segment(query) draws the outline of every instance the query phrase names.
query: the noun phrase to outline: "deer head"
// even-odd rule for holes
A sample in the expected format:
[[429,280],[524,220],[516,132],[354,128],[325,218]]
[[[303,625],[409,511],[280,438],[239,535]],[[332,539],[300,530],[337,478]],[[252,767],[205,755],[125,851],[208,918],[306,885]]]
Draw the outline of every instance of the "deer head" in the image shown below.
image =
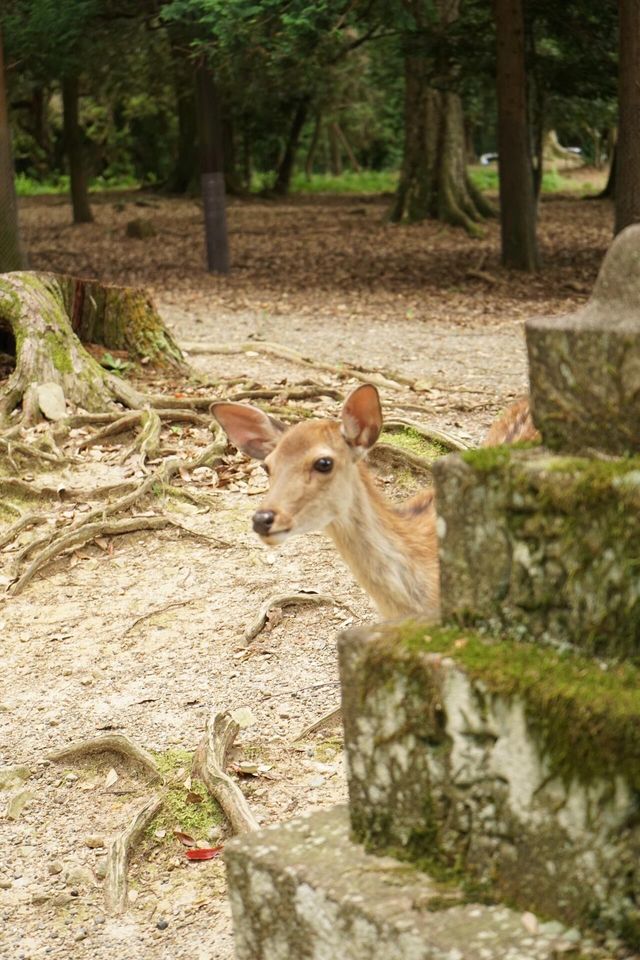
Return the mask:
[[268,545],[276,545],[295,535],[321,530],[349,514],[358,464],[377,440],[382,427],[382,414],[377,389],[366,383],[353,391],[347,398],[342,409],[340,421],[319,420],[288,427],[255,407],[237,403],[214,402],[210,410],[225,431],[231,443],[251,457],[262,461],[270,479],[269,491],[265,499],[253,516],[253,529]]

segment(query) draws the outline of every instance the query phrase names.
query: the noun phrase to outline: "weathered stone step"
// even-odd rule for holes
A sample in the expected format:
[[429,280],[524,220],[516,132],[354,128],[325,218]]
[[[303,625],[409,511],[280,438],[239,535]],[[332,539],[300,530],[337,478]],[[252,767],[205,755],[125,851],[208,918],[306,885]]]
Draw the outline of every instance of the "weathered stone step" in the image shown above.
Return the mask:
[[[580,934],[552,923],[538,925],[535,916],[523,916],[505,907],[455,903],[454,892],[416,869],[391,858],[371,856],[350,840],[346,808],[339,808],[306,816],[276,827],[270,827],[227,844],[225,854],[238,960],[553,960],[565,956],[580,956]],[[443,893],[453,905],[443,908]]]
[[547,446],[553,449],[576,452],[599,451],[620,455],[640,452],[640,225],[635,224],[618,234],[607,252],[589,302],[583,309],[567,316],[530,319],[526,325],[533,416]]
[[489,640],[470,631],[409,622],[401,625],[381,625],[343,635],[339,647],[351,820],[355,838],[372,850],[405,858],[443,876],[456,877],[460,869],[498,899],[578,927],[595,922],[601,930],[622,931],[637,946],[640,927],[640,670],[628,664],[603,667],[591,659],[533,644]]
[[514,636],[573,645],[601,657],[640,657],[640,458],[607,460],[557,456],[542,448],[524,450],[502,447],[449,456],[434,465],[437,493],[443,620],[455,619],[510,631]]

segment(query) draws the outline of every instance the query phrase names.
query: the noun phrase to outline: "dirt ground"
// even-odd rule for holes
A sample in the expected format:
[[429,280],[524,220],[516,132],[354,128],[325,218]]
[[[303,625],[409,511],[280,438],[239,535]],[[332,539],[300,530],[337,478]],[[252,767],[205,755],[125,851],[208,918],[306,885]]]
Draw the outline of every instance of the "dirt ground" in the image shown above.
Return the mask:
[[[177,527],[86,546],[48,566],[20,595],[0,602],[3,661],[0,677],[0,763],[28,766],[26,803],[16,820],[0,819],[0,956],[10,958],[85,958],[227,960],[234,956],[222,861],[190,863],[174,827],[212,845],[225,840],[226,825],[171,811],[148,831],[130,866],[129,909],[119,918],[106,914],[102,886],[104,844],[154,789],[145,774],[115,755],[52,763],[45,754],[71,740],[121,732],[165,759],[176,782],[189,777],[188,760],[212,708],[245,711],[234,762],[248,764],[239,781],[260,823],[275,822],[346,798],[339,727],[331,726],[294,743],[300,730],[339,703],[334,639],[341,629],[376,618],[370,605],[321,534],[290,542],[276,552],[263,548],[249,529],[264,480],[230,453],[225,484],[211,471],[182,480],[209,497],[210,510],[182,500],[166,505],[185,527],[224,544],[195,539]],[[566,312],[585,301],[610,238],[612,212],[605,203],[557,197],[542,204],[540,229],[545,267],[537,278],[518,277],[499,268],[497,224],[479,241],[437,224],[398,228],[383,221],[384,201],[363,198],[235,202],[229,208],[233,271],[228,279],[211,278],[202,272],[200,210],[192,202],[131,195],[99,198],[94,225],[70,227],[68,204],[58,198],[25,200],[20,210],[33,267],[148,285],[179,342],[207,344],[275,341],[315,358],[394,370],[421,381],[418,391],[382,392],[385,405],[476,443],[499,408],[527,388],[522,319],[530,314]],[[315,383],[345,391],[355,382],[256,353],[226,356],[193,354],[192,364],[203,380],[185,387],[224,397],[234,381],[289,387],[311,377]],[[268,596],[302,589],[331,594],[334,605],[287,608],[247,647],[243,631]],[[124,475],[107,443],[61,478],[70,486]],[[158,236],[141,242],[124,237],[125,222],[138,216],[154,221]],[[186,454],[204,445],[206,431],[186,428],[173,437]],[[336,416],[340,403],[325,397],[308,408]],[[58,522],[82,508],[82,503],[57,503]],[[3,551],[6,576],[15,544]],[[0,794],[0,812],[16,787]],[[383,477],[392,493],[394,476]]]

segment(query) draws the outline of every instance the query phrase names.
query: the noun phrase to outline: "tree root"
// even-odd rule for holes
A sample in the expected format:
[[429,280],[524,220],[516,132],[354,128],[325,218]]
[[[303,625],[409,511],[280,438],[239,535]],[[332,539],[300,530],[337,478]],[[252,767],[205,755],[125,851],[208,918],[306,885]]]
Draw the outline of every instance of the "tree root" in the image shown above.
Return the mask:
[[193,772],[204,784],[209,792],[217,801],[231,824],[234,834],[241,834],[257,830],[259,826],[245,798],[237,784],[225,773],[226,757],[239,731],[239,725],[225,712],[220,713],[213,710],[206,721],[205,733],[195,753],[193,764]]
[[391,390],[400,390],[406,387],[417,389],[418,381],[394,372],[369,368],[359,365],[338,365],[323,361],[311,359],[285,346],[264,341],[232,345],[224,344],[190,343],[184,344],[185,351],[194,355],[206,355],[221,354],[230,355],[255,352],[273,355],[309,368],[327,371],[341,378],[352,378]]
[[156,412],[149,409],[142,411],[140,416],[141,430],[132,443],[123,449],[118,462],[123,463],[134,453],[139,450],[140,454],[141,466],[149,458],[155,457],[159,449],[160,440],[161,422],[160,418]]
[[[157,486],[161,488],[165,481],[181,469],[194,470],[224,450],[224,442],[214,440],[200,454],[188,461],[175,458],[166,461],[133,490],[116,500],[93,509],[68,527],[58,536],[50,533],[33,539],[16,554],[12,565],[11,576],[17,578],[8,591],[12,596],[21,591],[44,564],[68,548],[82,545],[97,536],[107,536],[142,529],[159,529],[171,524],[196,537],[206,537],[183,526],[176,521],[166,517],[145,517],[131,518],[121,521],[108,521],[107,517],[128,509]],[[17,575],[22,563],[37,548],[42,548],[33,561],[22,574]],[[206,538],[221,545],[229,546],[212,538]],[[94,496],[96,491],[88,491],[88,497]]]
[[334,388],[317,385],[312,387],[294,388],[290,389],[276,388],[250,389],[239,391],[229,396],[229,400],[234,402],[244,399],[264,399],[268,400],[276,398],[285,402],[292,400],[300,400],[318,398],[325,396],[340,402],[344,401],[344,394]]
[[128,635],[133,629],[141,623],[157,614],[164,612],[168,610],[183,607],[202,599],[201,595],[183,600],[170,602],[147,612],[138,617],[126,628],[122,634],[122,639]]
[[63,747],[48,753],[47,759],[55,762],[73,757],[79,757],[107,751],[114,752],[134,761],[151,773],[154,778],[163,779],[155,760],[151,753],[139,746],[125,734],[106,734],[92,739],[74,741]]
[[113,915],[121,914],[126,910],[128,899],[127,867],[130,852],[163,806],[164,798],[161,794],[148,798],[134,815],[127,827],[110,842],[107,853],[107,862],[104,891],[105,895],[105,905],[108,912]]
[[28,514],[22,516],[3,533],[0,536],[0,550],[12,542],[21,532],[29,527],[35,526],[47,522],[48,518],[45,514]]
[[58,537],[40,552],[36,556],[22,573],[9,588],[8,593],[13,596],[19,594],[32,579],[34,575],[53,559],[68,549],[81,546],[98,536],[111,536],[146,530],[157,530],[167,526],[172,522],[169,518],[161,516],[151,517],[133,517],[120,520],[106,521],[85,524]]
[[436,428],[428,427],[423,424],[411,419],[396,416],[384,419],[384,427],[387,431],[396,428],[403,428],[412,430],[425,439],[429,441],[434,441],[441,444],[454,451],[462,451],[471,449],[471,445],[462,439],[447,431],[443,431]]
[[342,718],[342,707],[340,705],[324,715],[301,730],[299,734],[293,739],[292,743],[297,743],[303,740],[308,736],[316,731],[332,724]]
[[312,605],[317,606],[327,604],[343,607],[355,616],[351,610],[343,603],[328,594],[308,593],[284,594],[273,595],[262,604],[256,617],[245,630],[244,638],[247,643],[251,642],[262,630],[266,624],[270,610],[276,607],[282,608],[295,605]]

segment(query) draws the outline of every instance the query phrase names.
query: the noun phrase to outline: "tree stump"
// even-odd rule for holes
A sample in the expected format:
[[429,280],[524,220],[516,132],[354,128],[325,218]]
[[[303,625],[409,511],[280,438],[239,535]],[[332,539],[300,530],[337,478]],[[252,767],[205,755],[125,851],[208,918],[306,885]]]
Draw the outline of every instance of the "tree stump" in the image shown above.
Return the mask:
[[144,402],[142,396],[125,381],[102,368],[83,346],[82,341],[98,343],[110,349],[125,349],[134,361],[146,359],[156,366],[184,367],[183,355],[144,291],[47,273],[16,272],[0,275],[0,350],[15,355],[16,367],[0,391],[0,425],[21,403],[24,423],[32,422],[44,414],[55,420],[59,414],[50,410],[63,411],[69,405],[93,412],[111,409],[116,401],[130,408],[140,408]]

